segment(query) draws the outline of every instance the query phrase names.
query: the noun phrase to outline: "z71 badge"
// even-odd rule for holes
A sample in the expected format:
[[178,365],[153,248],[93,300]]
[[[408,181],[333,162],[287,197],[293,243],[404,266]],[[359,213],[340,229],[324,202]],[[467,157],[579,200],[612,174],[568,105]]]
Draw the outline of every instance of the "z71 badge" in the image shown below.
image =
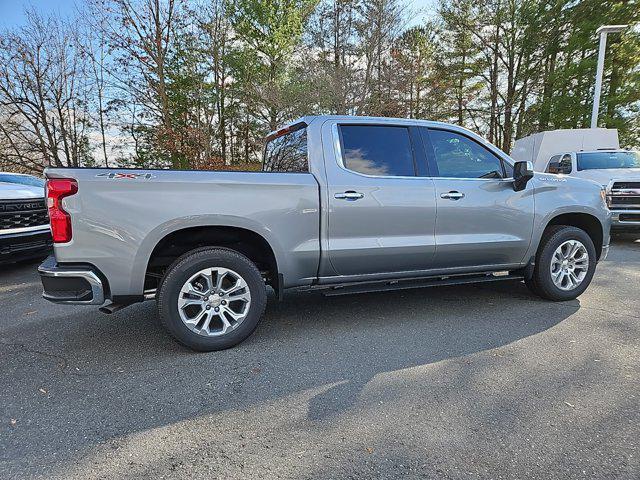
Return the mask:
[[115,173],[101,173],[96,175],[96,177],[103,177],[111,179],[149,179],[157,177],[150,173],[123,173],[121,172]]

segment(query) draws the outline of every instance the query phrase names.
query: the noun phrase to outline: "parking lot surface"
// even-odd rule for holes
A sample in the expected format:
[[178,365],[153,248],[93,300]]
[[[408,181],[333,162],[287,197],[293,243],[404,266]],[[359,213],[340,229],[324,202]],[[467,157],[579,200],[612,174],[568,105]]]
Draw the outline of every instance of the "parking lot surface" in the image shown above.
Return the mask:
[[253,336],[237,348],[198,355],[174,343],[156,323],[154,302],[138,304],[107,317],[92,307],[61,307],[43,301],[35,264],[0,267],[0,478],[323,478],[640,478],[640,243],[631,236],[614,240],[609,260],[598,266],[593,284],[579,300],[552,304],[531,295],[523,284],[511,282],[326,298],[315,294],[287,296],[281,304],[271,297],[266,316]]

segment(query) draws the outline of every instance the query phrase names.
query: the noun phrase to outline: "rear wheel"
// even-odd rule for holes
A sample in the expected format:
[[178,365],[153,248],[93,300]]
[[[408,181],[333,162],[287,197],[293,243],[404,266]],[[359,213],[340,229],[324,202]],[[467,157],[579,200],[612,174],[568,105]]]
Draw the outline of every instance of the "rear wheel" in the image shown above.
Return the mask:
[[161,323],[171,335],[181,343],[195,350],[202,351],[211,351],[229,348],[243,341],[254,331],[264,311],[266,304],[266,287],[261,275],[256,267],[247,257],[229,249],[215,248],[207,248],[188,253],[179,258],[167,271],[158,291],[158,310]]
[[555,301],[562,301],[574,299],[585,291],[592,279],[597,261],[595,248],[591,239],[585,231],[575,227],[558,225],[550,227],[545,233],[541,241],[536,257],[535,267],[532,277],[526,280],[527,286],[536,294],[543,298]]

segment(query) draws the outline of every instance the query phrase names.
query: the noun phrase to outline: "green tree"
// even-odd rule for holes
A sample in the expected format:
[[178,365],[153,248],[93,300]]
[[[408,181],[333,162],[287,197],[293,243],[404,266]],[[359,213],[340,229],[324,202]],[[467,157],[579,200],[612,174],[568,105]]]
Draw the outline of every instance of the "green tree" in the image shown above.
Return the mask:
[[286,94],[289,88],[291,57],[296,46],[300,41],[305,23],[317,4],[317,0],[238,0],[229,4],[229,13],[232,25],[247,52],[246,58],[250,58],[254,64],[244,67],[246,92],[251,98],[251,102],[256,114],[264,119],[271,130],[276,129],[287,112],[287,103]]

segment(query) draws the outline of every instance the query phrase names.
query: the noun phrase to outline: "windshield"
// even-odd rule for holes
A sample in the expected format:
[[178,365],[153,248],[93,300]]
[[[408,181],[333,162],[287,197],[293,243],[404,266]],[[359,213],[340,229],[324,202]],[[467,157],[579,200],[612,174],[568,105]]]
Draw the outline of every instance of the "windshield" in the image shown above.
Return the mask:
[[0,182],[4,182],[9,183],[25,185],[29,186],[44,187],[44,180],[28,175],[4,174],[0,174]]
[[605,169],[628,168],[640,168],[640,152],[629,151],[627,152],[603,152],[577,153],[577,164],[578,170]]

